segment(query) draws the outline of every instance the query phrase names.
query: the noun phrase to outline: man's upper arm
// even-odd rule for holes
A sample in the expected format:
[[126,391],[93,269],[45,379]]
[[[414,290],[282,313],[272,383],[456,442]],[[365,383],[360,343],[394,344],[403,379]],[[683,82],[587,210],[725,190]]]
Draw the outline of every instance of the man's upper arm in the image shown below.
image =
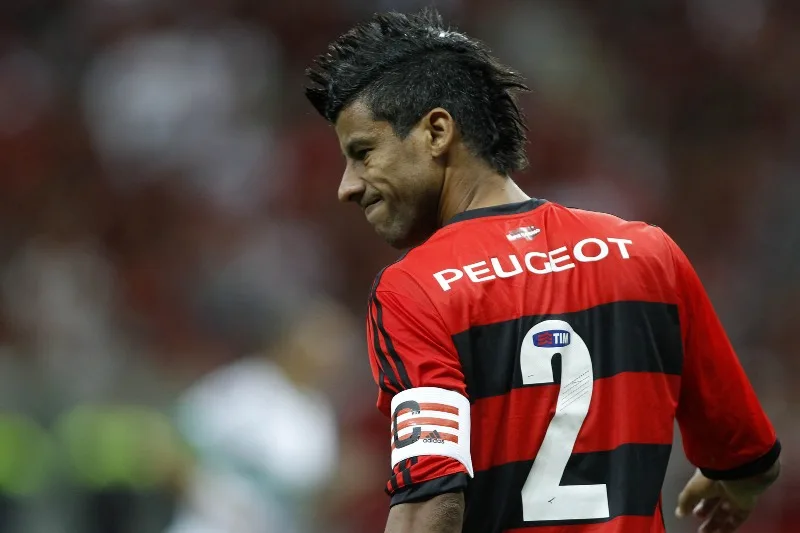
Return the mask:
[[684,358],[681,390],[677,414],[687,458],[708,477],[714,479],[738,479],[763,473],[773,465],[780,453],[780,446],[772,425],[763,410],[700,280],[687,258],[672,240],[667,238],[674,258],[676,281],[681,300],[680,313],[684,344]]
[[378,388],[378,408],[389,418],[391,439],[391,475],[385,491],[392,497],[392,505],[426,500],[438,495],[462,491],[472,470],[470,454],[470,408],[462,369],[449,332],[442,318],[417,283],[407,273],[390,268],[377,278],[370,298],[367,322],[367,338],[371,369]]

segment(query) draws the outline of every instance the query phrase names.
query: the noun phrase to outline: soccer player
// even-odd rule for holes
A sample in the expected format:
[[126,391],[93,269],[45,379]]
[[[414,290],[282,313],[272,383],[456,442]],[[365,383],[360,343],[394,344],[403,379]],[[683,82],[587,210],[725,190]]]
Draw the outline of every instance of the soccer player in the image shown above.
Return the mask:
[[310,67],[307,97],[320,114],[333,124],[346,160],[338,198],[358,204],[375,231],[392,245],[409,251],[378,275],[371,290],[367,322],[370,362],[378,390],[378,408],[391,419],[391,475],[386,488],[392,500],[386,532],[663,533],[661,491],[677,418],[688,458],[699,469],[679,498],[678,515],[696,514],[706,532],[732,532],[746,519],[758,497],[778,476],[780,445],[740,365],[696,273],[677,245],[660,228],[528,197],[509,177],[526,164],[524,121],[513,92],[526,89],[521,77],[495,60],[484,45],[444,26],[438,13],[427,11],[415,15],[381,14],[343,34]]

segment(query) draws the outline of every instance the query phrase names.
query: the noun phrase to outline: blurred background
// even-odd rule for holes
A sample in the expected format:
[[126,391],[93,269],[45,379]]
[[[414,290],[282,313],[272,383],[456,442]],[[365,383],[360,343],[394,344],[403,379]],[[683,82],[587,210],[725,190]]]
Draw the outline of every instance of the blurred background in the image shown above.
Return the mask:
[[[376,10],[418,8],[427,2],[408,0],[4,0],[0,5],[0,530],[4,533],[355,533],[381,531],[387,513],[388,425],[376,411],[363,338],[366,296],[374,274],[397,255],[372,233],[359,211],[337,205],[336,191],[343,164],[334,134],[303,99],[303,68],[334,37]],[[531,169],[516,177],[530,195],[658,224],[666,229],[692,258],[784,443],[784,476],[764,500],[746,532],[796,532],[800,527],[800,389],[797,385],[800,312],[800,7],[791,0],[441,0],[435,5],[460,28],[488,42],[498,57],[524,72],[534,91],[522,99],[529,118]],[[677,438],[663,500],[669,513],[689,472]],[[697,526],[667,517],[670,532],[689,532]]]

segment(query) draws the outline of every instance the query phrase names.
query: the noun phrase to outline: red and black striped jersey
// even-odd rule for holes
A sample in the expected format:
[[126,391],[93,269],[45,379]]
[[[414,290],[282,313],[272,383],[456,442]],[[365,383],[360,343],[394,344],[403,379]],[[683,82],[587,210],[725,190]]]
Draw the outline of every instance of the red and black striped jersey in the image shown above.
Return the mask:
[[[404,402],[393,412],[393,398],[419,388],[444,389],[468,399],[470,469],[464,460],[431,452],[403,459],[394,466],[387,488],[392,504],[420,501],[442,493],[463,490],[466,498],[465,533],[534,532],[652,533],[664,531],[660,495],[673,439],[674,420],[678,421],[687,458],[712,479],[738,478],[766,471],[777,458],[781,448],[694,269],[676,244],[660,228],[603,214],[573,209],[539,200],[462,212],[425,242],[379,273],[371,291],[367,323],[370,363],[379,389],[378,408],[393,419],[393,444],[403,446],[417,439],[451,445],[441,434],[457,434],[458,418],[435,403]],[[428,405],[433,415],[397,424],[400,411],[425,410]],[[406,426],[429,423],[427,436]]]

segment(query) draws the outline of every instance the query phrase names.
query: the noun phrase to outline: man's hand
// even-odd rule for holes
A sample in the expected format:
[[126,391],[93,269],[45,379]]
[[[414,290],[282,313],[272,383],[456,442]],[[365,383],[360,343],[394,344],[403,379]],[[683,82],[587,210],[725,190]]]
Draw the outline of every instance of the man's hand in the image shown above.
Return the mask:
[[462,529],[463,518],[465,505],[463,493],[454,493],[452,494],[442,494],[424,502],[400,504],[391,508],[386,528],[385,533],[460,533]]
[[780,470],[780,465],[777,461],[768,472],[756,477],[732,481],[717,481],[706,478],[698,469],[679,496],[676,516],[680,518],[692,514],[703,521],[699,533],[731,533],[743,524],[754,508],[758,498],[777,478]]

